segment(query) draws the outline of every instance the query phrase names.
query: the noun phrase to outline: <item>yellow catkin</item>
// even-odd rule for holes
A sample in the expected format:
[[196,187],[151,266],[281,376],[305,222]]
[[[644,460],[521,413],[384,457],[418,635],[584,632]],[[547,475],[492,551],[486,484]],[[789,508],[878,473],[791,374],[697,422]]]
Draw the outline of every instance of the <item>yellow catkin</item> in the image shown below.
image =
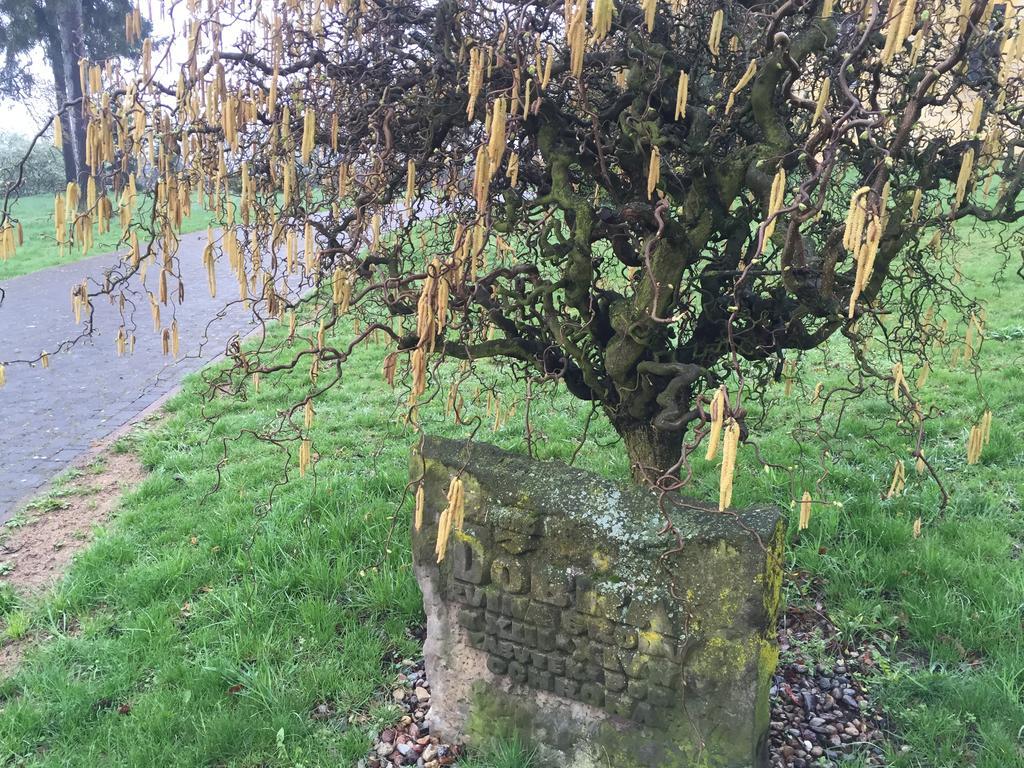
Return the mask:
[[823,116],[829,99],[831,82],[830,77],[826,77],[822,83],[822,86],[816,101],[815,111],[812,118],[811,127],[817,126]]
[[740,434],[739,424],[731,418],[724,430],[723,447],[723,455],[720,478],[719,511],[723,511],[730,506],[731,502]]
[[586,0],[574,0],[574,4],[566,3],[567,13],[571,13],[567,27],[567,40],[570,51],[570,73],[577,79],[581,77],[584,63],[587,4]]
[[514,187],[517,185],[519,168],[519,158],[518,153],[512,152],[509,156],[507,164],[506,175],[509,180],[510,186]]
[[415,495],[414,528],[418,533],[421,529],[423,524],[425,507],[425,490],[422,482],[417,488]]
[[852,251],[856,269],[854,286],[849,299],[848,317],[852,319],[855,313],[857,300],[870,279],[881,238],[883,228],[880,216],[868,208],[868,195],[871,187],[861,187],[852,196],[844,233],[843,244],[846,249]]
[[894,466],[894,470],[892,480],[885,498],[891,498],[902,493],[904,489],[906,476],[905,467],[903,460],[897,460]]
[[904,374],[902,363],[896,363],[893,367],[892,371],[893,377],[893,384],[892,395],[893,399],[898,401],[901,397],[904,389],[909,389]]
[[915,383],[916,389],[922,389],[925,385],[928,379],[931,370],[930,363],[926,361],[923,365],[920,373]]
[[592,37],[594,42],[599,42],[607,36],[611,29],[612,21],[615,10],[613,0],[593,0]]
[[811,514],[812,498],[809,492],[805,490],[800,503],[798,529],[802,531],[808,528]]
[[311,107],[307,107],[304,114],[304,123],[303,136],[301,148],[301,157],[304,164],[308,163],[311,154],[314,147],[316,122],[315,112]]
[[484,48],[476,47],[470,51],[470,62],[468,80],[468,92],[467,119],[472,122],[475,112],[476,104],[482,88],[486,64],[486,52]]
[[972,138],[978,134],[983,114],[983,101],[979,98],[974,103],[971,116],[968,127],[968,136]]
[[712,420],[710,429],[708,446],[705,457],[708,461],[712,460],[717,452],[721,437],[722,429],[724,423],[725,405],[725,393],[724,388],[719,388],[715,393],[712,399],[710,407]]
[[915,520],[913,524],[913,536],[915,539],[919,538],[921,534],[922,524],[922,519],[919,515]]
[[970,429],[967,447],[967,465],[973,465],[979,462],[983,444],[983,434],[980,426],[974,425]]
[[966,195],[968,185],[974,169],[974,163],[975,151],[973,147],[967,150],[963,156],[956,186],[955,198],[957,207],[961,205]]
[[783,374],[784,378],[784,396],[788,397],[792,395],[793,390],[796,380],[797,362],[796,360],[789,360],[784,365],[784,370]]
[[716,60],[720,53],[720,45],[724,22],[724,10],[718,9],[713,16],[709,34],[708,45],[713,57]]
[[902,42],[899,37],[899,31],[902,25],[902,20],[908,0],[892,0],[889,6],[886,22],[886,29],[885,44],[881,56],[882,64],[889,64],[893,59],[896,51]]
[[923,191],[920,187],[915,190],[911,208],[911,222],[915,223],[919,220],[921,204],[923,197]]
[[495,169],[499,168],[506,146],[506,126],[508,110],[505,98],[497,98],[494,103],[489,133],[488,149],[489,169]]
[[464,521],[464,493],[462,479],[456,475],[450,482],[447,495],[447,504],[440,517],[435,548],[438,564],[444,559],[446,553],[448,541],[452,530],[461,532]]
[[689,82],[689,74],[685,71],[681,70],[679,75],[675,111],[675,120],[685,119],[688,98]]
[[417,346],[412,352],[410,358],[410,364],[413,379],[408,402],[410,406],[414,406],[420,395],[422,395],[426,388],[426,354],[423,346]]
[[657,8],[657,0],[642,0],[642,7],[644,11],[646,27],[649,34],[652,32],[655,24]]
[[823,19],[831,18],[833,12],[834,0],[826,0],[822,5],[822,10],[821,15]]
[[961,0],[961,3],[958,16],[958,32],[960,36],[963,36],[967,30],[970,13],[974,3],[974,0]]
[[4,365],[0,363],[0,387],[3,387],[6,383],[6,370]]
[[550,81],[552,73],[555,54],[554,46],[552,44],[548,44],[546,58],[540,84],[541,90],[546,90]]
[[660,157],[660,150],[658,146],[654,145],[651,151],[647,181],[647,196],[650,200],[660,179],[660,168],[661,164]]
[[306,401],[303,411],[304,417],[304,426],[307,430],[311,428],[314,420],[315,412],[312,400],[311,399]]
[[767,215],[768,224],[765,229],[764,238],[766,241],[771,238],[776,228],[778,218],[776,215],[781,209],[784,203],[786,180],[786,175],[783,168],[780,168],[774,178],[770,193]]
[[725,110],[726,115],[730,113],[735,103],[735,98],[744,87],[752,80],[756,73],[757,69],[757,59],[752,59],[744,73],[732,90],[729,95]]

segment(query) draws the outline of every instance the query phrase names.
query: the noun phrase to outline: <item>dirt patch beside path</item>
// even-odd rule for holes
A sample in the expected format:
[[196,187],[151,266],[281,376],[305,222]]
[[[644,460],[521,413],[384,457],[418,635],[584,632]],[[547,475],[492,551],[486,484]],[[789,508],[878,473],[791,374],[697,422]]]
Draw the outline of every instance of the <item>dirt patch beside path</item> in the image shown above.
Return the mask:
[[115,452],[111,446],[106,446],[88,457],[56,480],[49,489],[28,504],[22,512],[7,523],[7,528],[0,538],[0,563],[5,571],[3,579],[24,597],[37,594],[58,579],[75,555],[90,543],[96,526],[105,523],[124,491],[141,481],[145,473],[138,456],[130,452]]
[[[137,454],[130,446],[125,451],[119,441],[139,424],[135,423],[119,431],[96,445],[9,520],[0,527],[0,583],[11,587],[21,599],[31,599],[42,594],[61,578],[75,556],[90,544],[98,527],[107,523],[124,493],[144,479],[146,472]],[[26,648],[39,639],[30,633],[15,640],[0,640],[0,679],[8,675],[19,665]],[[151,423],[159,420],[161,416],[151,415],[145,419]]]

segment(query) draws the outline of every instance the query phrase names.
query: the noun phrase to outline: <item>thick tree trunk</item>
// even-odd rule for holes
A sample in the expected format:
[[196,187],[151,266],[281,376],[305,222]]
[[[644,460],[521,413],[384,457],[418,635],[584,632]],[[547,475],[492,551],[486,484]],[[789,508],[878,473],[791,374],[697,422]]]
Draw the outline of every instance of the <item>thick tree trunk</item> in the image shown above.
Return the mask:
[[654,484],[667,473],[676,478],[679,473],[675,465],[680,462],[684,433],[659,431],[649,423],[631,422],[627,424],[616,423],[615,428],[622,437],[630,462],[633,480],[641,484]]
[[[68,99],[67,92],[66,73],[60,32],[56,25],[52,3],[37,5],[34,8],[36,27],[45,34],[45,50],[54,80],[55,98],[55,111],[59,112]],[[62,154],[66,182],[77,181],[77,168],[72,125],[68,113],[64,111],[58,118],[61,122],[61,128],[64,139],[62,143]]]
[[[61,127],[64,138],[62,145],[62,152],[66,182],[77,181],[78,171],[78,165],[76,159],[73,130],[68,111],[64,111],[57,117],[61,122]],[[50,62],[54,78],[57,107],[59,111],[67,101],[67,94],[64,63],[58,39],[56,46],[48,46]]]
[[89,174],[85,161],[86,125],[83,111],[84,104],[81,100],[83,95],[80,77],[79,62],[85,55],[82,0],[64,0],[61,4],[61,12],[59,21],[66,93],[66,98],[79,103],[68,111],[74,144],[75,173],[80,189],[85,190]]

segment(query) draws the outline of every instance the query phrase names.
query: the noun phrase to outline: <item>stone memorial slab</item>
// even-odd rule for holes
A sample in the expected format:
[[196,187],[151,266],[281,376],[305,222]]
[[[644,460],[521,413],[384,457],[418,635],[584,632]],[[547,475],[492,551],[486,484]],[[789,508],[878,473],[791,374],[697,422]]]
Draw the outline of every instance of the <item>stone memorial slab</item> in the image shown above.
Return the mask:
[[[427,617],[426,670],[432,685],[430,729],[443,739],[479,744],[495,733],[515,734],[536,748],[539,765],[563,768],[742,767],[767,765],[768,686],[777,661],[775,634],[782,569],[782,526],[778,509],[764,508],[725,511],[689,499],[660,504],[656,495],[640,487],[622,487],[588,472],[505,452],[487,444],[427,438],[412,458],[412,479],[424,482],[425,503],[423,527],[413,533],[415,572],[423,593]],[[444,560],[437,564],[434,544],[450,481],[457,474],[462,478],[466,510],[462,530],[452,531]],[[666,511],[683,541],[664,533]]]

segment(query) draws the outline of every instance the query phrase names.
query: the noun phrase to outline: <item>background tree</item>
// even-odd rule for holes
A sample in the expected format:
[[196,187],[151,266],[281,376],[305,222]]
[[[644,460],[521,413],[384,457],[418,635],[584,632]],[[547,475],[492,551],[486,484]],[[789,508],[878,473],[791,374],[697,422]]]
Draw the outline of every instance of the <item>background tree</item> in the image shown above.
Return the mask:
[[60,151],[50,146],[41,146],[29,154],[29,140],[20,134],[0,133],[0,188],[5,188],[14,184],[15,179],[11,174],[13,169],[18,169],[21,160],[28,154],[30,159],[22,166],[24,171],[19,190],[24,195],[47,194],[66,184]]
[[[31,67],[33,54],[42,50],[53,78],[56,102],[52,107],[58,111],[67,103],[81,98],[78,63],[83,57],[97,62],[138,53],[138,46],[130,44],[124,33],[124,18],[132,9],[131,3],[125,0],[0,0],[0,56],[2,60],[0,71],[0,96],[21,102],[32,97],[39,85]],[[66,180],[85,184],[88,175],[83,151],[85,123],[80,117],[81,110],[68,109],[61,113],[62,133],[70,139],[62,145]]]
[[[132,332],[131,306],[149,305],[167,340],[174,328],[161,320],[183,295],[175,260],[175,227],[193,192],[225,218],[203,258],[228,257],[238,277],[238,296],[261,317],[290,321],[287,362],[268,338],[251,350],[229,349],[234,364],[214,386],[238,392],[283,368],[307,367],[311,384],[282,422],[295,424],[301,467],[312,454],[298,414],[339,379],[352,347],[374,336],[389,340],[386,377],[407,368],[410,413],[440,385],[459,419],[459,386],[481,359],[505,361],[507,373],[531,380],[555,380],[601,409],[622,437],[637,478],[672,491],[686,482],[691,455],[724,452],[721,506],[728,506],[736,444],[750,436],[752,405],[766,406],[768,386],[790,370],[799,354],[841,333],[854,352],[848,387],[819,397],[856,397],[866,386],[885,386],[915,441],[914,456],[927,467],[920,443],[928,413],[914,393],[934,347],[960,339],[967,358],[983,332],[984,314],[957,287],[957,230],[972,220],[1004,222],[1006,254],[1020,252],[1024,173],[1020,22],[1011,7],[985,0],[842,0],[580,2],[364,1],[197,8],[187,22],[188,58],[164,84],[147,50],[134,74],[113,68],[86,97],[95,147],[91,172],[111,172],[122,213],[132,211],[136,172],[157,174],[155,237],[132,252],[88,297],[111,293],[126,307],[121,339]],[[79,234],[113,211],[100,197],[77,222]],[[467,361],[454,380],[436,375],[446,357]],[[149,262],[143,297],[128,280]]]

